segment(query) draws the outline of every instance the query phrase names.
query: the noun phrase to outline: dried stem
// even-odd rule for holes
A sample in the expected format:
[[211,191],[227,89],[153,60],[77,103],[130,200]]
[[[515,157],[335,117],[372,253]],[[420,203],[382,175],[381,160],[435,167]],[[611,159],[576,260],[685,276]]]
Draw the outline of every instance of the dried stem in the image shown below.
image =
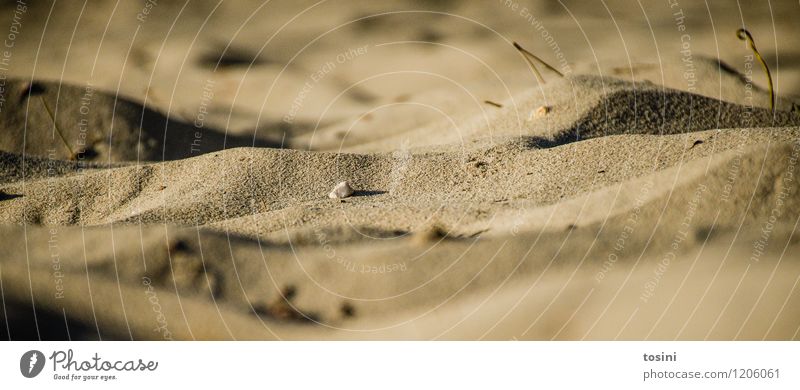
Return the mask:
[[756,58],[759,60],[766,74],[767,78],[771,101],[771,109],[774,114],[775,108],[775,98],[773,86],[773,83],[769,69],[765,61],[760,54],[756,47],[752,36],[750,32],[744,28],[740,28],[736,33],[738,38],[743,41],[747,41]]
[[70,159],[74,158],[75,154],[66,139],[58,125],[55,117],[53,112],[42,96],[43,95],[39,95],[40,100],[44,106],[53,123],[55,129],[70,154]]
[[539,82],[543,84],[545,82],[542,76],[535,65],[534,60],[538,62],[544,66],[548,69],[557,74],[563,79],[564,75],[556,69],[529,51],[524,48],[516,42],[513,42],[513,46],[517,49],[528,64],[531,70]]

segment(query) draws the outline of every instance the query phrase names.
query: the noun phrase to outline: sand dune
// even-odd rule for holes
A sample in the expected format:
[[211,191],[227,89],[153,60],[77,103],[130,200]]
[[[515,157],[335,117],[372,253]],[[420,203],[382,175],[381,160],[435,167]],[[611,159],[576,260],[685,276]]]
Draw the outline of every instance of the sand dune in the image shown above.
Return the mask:
[[[324,3],[299,15],[295,5],[276,4],[264,18],[260,6],[243,2],[209,11],[203,1],[184,10],[167,4],[140,29],[131,26],[139,9],[102,3],[87,14],[112,26],[106,46],[93,40],[106,34],[96,23],[80,24],[81,16],[64,9],[51,28],[31,18],[26,34],[40,34],[64,63],[36,59],[37,41],[22,36],[0,100],[0,280],[4,321],[0,334],[10,339],[594,339],[798,339],[800,335],[800,265],[798,256],[800,117],[795,107],[797,72],[793,67],[776,69],[777,106],[771,111],[769,91],[735,37],[694,29],[691,70],[681,53],[670,12],[649,7],[652,37],[633,24],[617,25],[629,40],[617,42],[593,4],[569,5],[591,45],[584,47],[577,38],[560,40],[564,63],[541,41],[530,42],[531,21],[488,4],[399,2],[375,17],[375,2],[354,2],[346,11]],[[516,39],[567,71],[564,78],[547,71],[546,83],[538,84],[510,45]],[[575,34],[574,21],[558,8],[533,2],[537,15],[546,15],[550,34]],[[297,16],[303,26],[291,24],[264,48],[265,31],[279,30],[286,14]],[[328,191],[342,180],[356,188],[352,198],[329,199]],[[765,27],[772,19],[753,17],[749,28]],[[630,7],[609,2],[611,9],[628,14]],[[431,8],[429,13],[403,10],[409,6]],[[185,19],[175,32],[169,26],[176,17]],[[797,27],[774,22],[783,32]],[[31,4],[32,15],[48,11]],[[150,40],[136,42],[133,30]],[[720,29],[734,22],[721,17]]]
[[[435,145],[440,147],[447,144],[469,145],[480,140],[490,142],[502,137],[529,137],[532,144],[542,147],[550,147],[578,140],[618,134],[679,134],[694,131],[740,127],[796,126],[800,121],[796,115],[787,111],[777,111],[774,115],[768,109],[751,105],[752,101],[739,105],[692,93],[667,88],[647,81],[634,83],[618,79],[584,75],[560,79],[503,102],[503,108],[484,107],[479,115],[457,117],[436,122],[430,126],[403,130],[395,129],[389,137],[385,132],[364,128],[365,135],[359,134],[354,130],[324,129],[307,137],[307,145],[302,137],[298,146],[319,149],[345,151],[390,151],[402,146],[410,148]],[[550,108],[549,114],[542,117],[533,114],[542,106]],[[718,72],[709,72],[708,77]],[[736,84],[743,85],[738,78]]]
[[[409,154],[400,181],[392,182],[397,156],[254,149],[233,149],[177,161],[71,172],[69,163],[61,163],[62,175],[22,181],[11,176],[3,186],[3,217],[8,223],[43,224],[51,228],[6,228],[5,237],[26,237],[27,246],[7,246],[2,274],[11,302],[33,295],[38,307],[51,313],[67,312],[85,327],[96,322],[105,337],[160,338],[164,334],[150,331],[153,319],[125,318],[147,306],[146,286],[155,285],[162,311],[169,312],[170,338],[340,338],[365,337],[542,338],[617,337],[614,327],[590,316],[573,319],[574,301],[553,309],[530,303],[544,320],[523,331],[520,319],[501,327],[489,313],[461,327],[469,307],[492,297],[508,305],[527,287],[497,294],[498,286],[524,285],[526,280],[546,278],[551,288],[581,295],[592,283],[558,282],[578,277],[590,280],[612,253],[616,267],[642,285],[665,251],[684,259],[674,267],[684,270],[697,252],[735,250],[733,263],[741,265],[760,234],[734,235],[732,244],[715,237],[769,221],[778,232],[768,238],[763,262],[750,263],[759,273],[779,265],[788,254],[799,209],[793,177],[800,146],[796,128],[707,130],[686,135],[615,135],[542,149],[518,140],[469,152],[486,160],[483,166],[457,152]],[[785,320],[765,334],[763,326],[736,337],[794,338],[791,320],[774,305],[767,310]],[[325,198],[326,190],[340,178],[351,180],[361,192],[341,203]],[[783,294],[800,274],[791,261],[777,278],[782,282],[764,287],[769,294]],[[693,326],[689,332],[631,330],[627,337],[702,337],[702,332]],[[65,285],[63,298],[53,299],[53,252]],[[714,324],[708,337],[729,338],[731,329]],[[673,293],[684,297],[689,288],[704,289],[701,277]],[[636,328],[661,313],[647,305]],[[96,296],[104,312],[96,320],[87,296]],[[27,257],[33,284],[19,283],[26,270],[20,260]],[[613,310],[629,311],[636,302],[627,291],[625,304]],[[423,332],[404,324],[429,322],[438,319]],[[567,164],[574,175],[565,178],[555,167]],[[604,279],[603,298],[615,283]],[[193,226],[180,229],[166,227],[163,222]],[[719,283],[729,287],[734,281],[727,274]],[[198,321],[212,313],[220,322]],[[696,320],[707,326],[709,311]],[[600,147],[604,155],[584,159]],[[91,295],[81,287],[88,276]],[[639,261],[648,266],[624,271]],[[623,233],[624,249],[614,249]],[[609,280],[622,276],[609,270]],[[680,235],[678,249],[669,249]],[[492,314],[504,306],[490,305]],[[601,324],[586,329],[586,321]],[[723,263],[732,255],[719,255]]]
[[[7,247],[2,266],[3,285],[12,308],[35,299],[37,310],[45,314],[69,313],[69,324],[88,337],[97,337],[95,325],[106,338],[158,339],[166,337],[197,339],[242,338],[415,338],[500,339],[599,338],[782,339],[796,337],[796,283],[800,273],[792,259],[798,240],[794,233],[797,221],[777,222],[768,236],[766,249],[754,260],[754,244],[762,240],[762,231],[743,231],[720,222],[719,214],[707,205],[715,201],[712,174],[707,191],[693,199],[697,204],[688,229],[676,224],[647,224],[654,219],[668,221],[684,219],[691,206],[684,197],[674,197],[669,203],[643,206],[635,233],[625,237],[623,250],[615,248],[631,214],[611,217],[601,226],[571,227],[566,235],[562,231],[527,233],[525,229],[501,239],[462,238],[422,241],[412,237],[371,244],[369,249],[353,244],[278,247],[208,231],[145,225],[113,228],[5,228],[3,235],[15,241],[27,238],[26,253]],[[676,254],[650,291],[656,270],[669,253]],[[676,251],[670,248],[680,231],[690,229]],[[640,300],[645,291],[653,294],[645,303]],[[59,282],[63,284],[63,296],[56,295]],[[782,211],[796,213],[796,203]],[[636,320],[626,325],[625,321],[636,312]],[[734,196],[732,204],[748,200]],[[163,323],[169,333],[156,330]]]
[[56,160],[75,160],[107,162],[132,161],[156,161],[173,160],[231,147],[252,146],[279,146],[276,143],[244,136],[226,135],[224,131],[198,128],[181,118],[168,118],[162,114],[137,103],[107,92],[99,91],[91,86],[84,87],[56,82],[27,81],[11,79],[6,81],[4,89],[5,107],[0,116],[0,124],[8,133],[0,142],[0,148],[7,152],[46,157]]

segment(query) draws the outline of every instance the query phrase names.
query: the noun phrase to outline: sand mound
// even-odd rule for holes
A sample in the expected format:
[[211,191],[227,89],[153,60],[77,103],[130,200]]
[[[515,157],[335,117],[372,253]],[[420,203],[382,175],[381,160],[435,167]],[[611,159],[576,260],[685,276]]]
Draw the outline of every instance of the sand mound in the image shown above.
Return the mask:
[[[798,339],[800,311],[798,247],[800,120],[788,95],[798,88],[797,56],[780,48],[780,68],[765,31],[791,32],[795,25],[742,6],[775,79],[778,111],[771,112],[764,78],[745,44],[733,35],[742,18],[724,5],[681,3],[687,16],[714,13],[714,32],[690,22],[692,52],[685,50],[670,7],[588,2],[554,6],[530,5],[558,46],[550,46],[533,23],[505,4],[468,2],[414,2],[323,4],[307,7],[292,3],[161,5],[140,24],[138,4],[102,3],[84,10],[65,4],[29,7],[22,34],[17,34],[0,105],[0,237],[0,336],[12,339],[706,339]],[[513,47],[514,39],[568,75],[564,79],[545,71],[546,84],[538,85]],[[336,183],[346,180],[357,190],[351,197],[335,201],[326,196]],[[715,47],[725,61],[704,57],[702,51]],[[789,12],[789,4],[772,4],[778,14]],[[620,15],[612,29],[603,15]]]
[[[194,126],[184,119],[169,118],[158,112],[121,97],[96,90],[90,85],[84,87],[44,81],[31,82],[15,79],[8,79],[3,90],[4,107],[0,114],[0,128],[7,135],[0,140],[0,149],[7,152],[47,157],[56,160],[70,160],[114,162],[123,161],[156,161],[180,159],[226,148],[246,146],[276,147],[275,143],[247,136],[227,135],[224,131]],[[53,121],[48,111],[53,114],[61,134],[55,129]]]
[[[439,221],[462,236],[471,236],[485,229],[458,230],[463,225],[477,226],[504,210],[547,205],[588,192],[602,186],[627,181],[689,160],[751,144],[792,141],[798,137],[797,127],[708,131],[701,130],[726,127],[788,125],[800,121],[796,114],[741,106],[693,94],[623,81],[583,76],[548,85],[546,97],[552,99],[552,112],[516,128],[513,107],[502,108],[491,120],[493,128],[438,149],[418,148],[375,154],[327,153],[272,149],[233,149],[176,161],[82,170],[70,176],[68,163],[31,158],[24,182],[18,168],[9,169],[4,192],[17,197],[3,204],[0,215],[3,222],[98,225],[110,223],[172,223],[198,225],[216,223],[216,227],[277,242],[287,241],[278,237],[284,229],[303,231],[322,229],[343,240],[402,235]],[[358,190],[355,197],[336,204],[324,197],[332,186],[342,180],[350,180]],[[517,109],[532,110],[543,102],[530,95]],[[6,155],[7,166],[16,166],[20,158]],[[357,234],[348,234],[344,226],[355,226]],[[419,139],[437,140],[436,135]]]
[[[695,93],[707,97],[749,107],[770,108],[770,95],[768,89],[760,87],[764,76],[761,72],[754,72],[751,67],[746,75],[739,72],[731,65],[717,58],[700,55],[693,57],[692,68],[692,74],[686,72],[687,67],[681,58],[664,58],[661,63],[647,62],[640,62],[610,67],[608,75],[629,80],[648,81],[667,88]],[[791,97],[777,95],[776,108],[782,111],[791,111],[793,101]],[[586,67],[587,73],[594,73],[598,70]],[[690,80],[688,76],[695,76],[696,80]]]
[[[747,147],[743,143],[730,150],[686,163],[680,163],[673,167],[656,173],[603,188],[550,206],[528,209],[520,208],[516,210],[499,213],[493,221],[492,235],[502,236],[513,231],[563,230],[583,226],[598,226],[605,223],[624,224],[624,220],[635,214],[636,218],[655,219],[664,224],[679,225],[681,220],[663,212],[673,205],[694,204],[698,195],[711,196],[717,201],[713,213],[702,214],[693,219],[693,223],[713,229],[722,229],[758,225],[760,221],[770,219],[770,213],[778,207],[779,214],[789,218],[800,213],[800,209],[792,197],[797,193],[796,183],[793,178],[797,159],[800,154],[800,145],[796,138],[790,143],[779,143]],[[764,200],[758,204],[752,204],[754,193]],[[759,177],[756,182],[746,182],[748,177]],[[477,229],[479,225],[471,227]]]
[[[679,134],[652,139],[642,136],[616,136],[584,141],[549,149],[532,148],[519,140],[494,147],[460,152],[359,155],[268,149],[232,149],[178,161],[87,170],[61,176],[52,169],[47,177],[21,181],[19,172],[12,175],[18,179],[1,187],[4,193],[17,197],[2,204],[0,216],[6,222],[22,223],[99,225],[109,223],[173,223],[197,225],[213,224],[217,228],[282,243],[286,242],[285,231],[329,231],[330,239],[339,240],[400,235],[418,230],[433,222],[439,222],[462,235],[470,236],[484,230],[476,226],[488,223],[500,213],[552,204],[587,193],[601,187],[623,182],[692,160],[728,150],[740,150],[747,145],[790,141],[799,137],[796,127],[764,130],[724,130],[693,133],[691,139]],[[340,180],[350,180],[357,189],[355,196],[341,202],[331,201],[325,194]],[[49,160],[27,160],[29,172],[49,172]],[[53,165],[66,174],[74,167],[67,163]]]
[[[631,134],[665,135],[724,128],[796,126],[800,124],[800,115],[787,111],[772,112],[766,108],[736,104],[697,94],[668,88],[648,81],[634,82],[608,77],[582,75],[557,80],[503,102],[503,108],[482,107],[480,115],[450,117],[429,126],[407,128],[403,131],[377,131],[369,127],[352,127],[344,131],[338,127],[322,129],[292,142],[293,147],[326,150],[365,151],[390,151],[399,148],[441,147],[445,145],[458,145],[469,148],[473,144],[487,145],[511,137],[527,137],[534,146],[550,147],[580,140],[612,135]],[[547,107],[546,115],[536,115],[543,107]]]
[[[421,242],[412,237],[373,242],[369,247],[348,244],[334,245],[317,233],[315,246],[275,247],[206,230],[168,228],[162,225],[88,228],[3,228],[3,236],[28,245],[2,247],[2,281],[10,308],[24,307],[32,295],[40,312],[67,315],[76,330],[87,337],[216,339],[221,338],[500,338],[551,339],[599,338],[782,339],[794,337],[798,306],[790,299],[800,270],[792,259],[799,241],[793,233],[800,207],[795,173],[800,144],[794,143],[727,152],[686,164],[668,194],[654,183],[633,209],[629,197],[608,197],[606,188],[585,197],[612,204],[610,214],[601,221],[542,231],[526,225],[496,241],[477,238],[439,238]],[[632,189],[642,183],[667,181],[678,167],[630,182]],[[764,201],[752,208],[744,207],[754,194],[764,194]],[[729,294],[736,285],[761,294]],[[757,182],[743,180],[768,167]],[[159,305],[151,317],[130,314],[144,312]],[[743,224],[767,229],[738,231]],[[663,321],[665,315],[681,317],[682,321]],[[14,313],[22,319],[31,318],[23,311]],[[537,218],[523,214],[523,223]],[[510,224],[500,218],[495,227]]]

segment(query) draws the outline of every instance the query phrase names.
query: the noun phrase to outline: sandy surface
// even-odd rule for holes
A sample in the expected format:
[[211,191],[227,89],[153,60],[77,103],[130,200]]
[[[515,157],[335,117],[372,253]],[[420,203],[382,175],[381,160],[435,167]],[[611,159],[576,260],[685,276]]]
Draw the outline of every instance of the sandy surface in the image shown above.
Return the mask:
[[[0,121],[0,289],[3,299],[1,337],[15,339],[720,339],[800,339],[800,167],[800,99],[800,53],[792,40],[800,28],[786,16],[800,12],[797,2],[784,1],[767,4],[701,3],[452,1],[343,2],[164,2],[143,10],[143,3],[106,1],[81,4],[4,5],[0,17],[15,33],[4,65]],[[777,97],[773,112],[762,66],[734,33],[744,22],[771,69]],[[518,41],[565,75],[541,69],[546,83],[537,81],[510,42]],[[345,179],[357,190],[351,198],[329,199],[327,193]]]

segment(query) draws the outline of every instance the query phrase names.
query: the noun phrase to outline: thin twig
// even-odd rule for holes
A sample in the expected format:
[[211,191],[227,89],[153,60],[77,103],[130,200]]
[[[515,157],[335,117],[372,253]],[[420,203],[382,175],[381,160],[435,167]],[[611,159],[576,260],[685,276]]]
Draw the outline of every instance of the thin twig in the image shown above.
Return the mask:
[[528,56],[525,55],[525,49],[515,42],[513,44],[520,54],[526,62],[539,83],[544,84],[545,82],[535,65]]
[[75,155],[74,151],[72,150],[57,123],[53,112],[42,96],[43,95],[39,95],[40,100],[44,106],[53,123],[55,129],[70,154],[70,159],[73,159]]
[[558,75],[563,78],[564,76],[563,74],[553,67],[532,53],[524,48],[516,42],[513,42],[513,46],[518,50],[526,61],[539,82],[544,84],[545,82],[543,78],[533,62],[535,60],[550,70]]
[[775,97],[773,87],[773,83],[769,69],[765,61],[760,54],[756,47],[752,36],[750,32],[744,28],[740,28],[736,33],[738,38],[743,41],[747,40],[751,49],[754,53],[756,57],[760,62],[765,72],[767,77],[771,101],[771,110],[774,114],[775,110]]

